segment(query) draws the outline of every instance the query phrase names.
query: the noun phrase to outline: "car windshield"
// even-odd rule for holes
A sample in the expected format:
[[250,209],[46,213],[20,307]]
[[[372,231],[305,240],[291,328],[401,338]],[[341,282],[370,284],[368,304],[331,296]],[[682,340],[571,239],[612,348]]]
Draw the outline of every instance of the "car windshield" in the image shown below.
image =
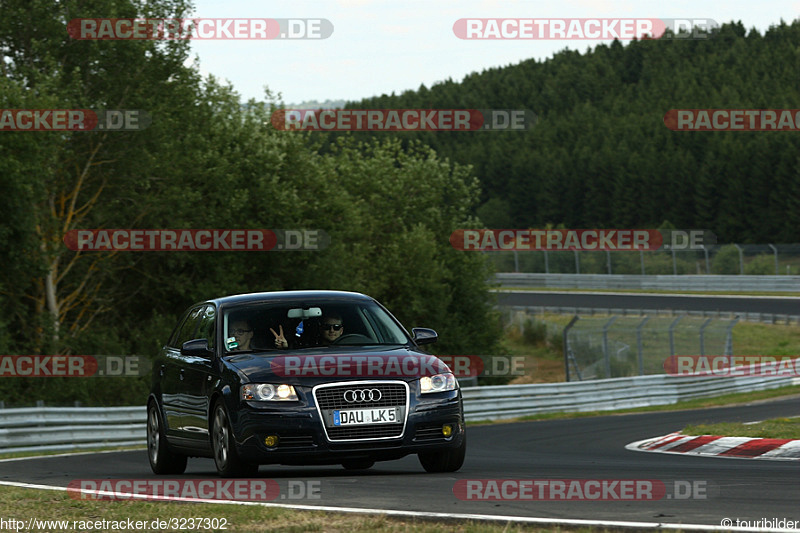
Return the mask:
[[224,349],[230,353],[236,352],[290,349],[310,349],[324,347],[380,345],[404,345],[411,342],[406,333],[386,311],[374,302],[327,302],[304,301],[300,302],[260,302],[231,307],[223,311]]

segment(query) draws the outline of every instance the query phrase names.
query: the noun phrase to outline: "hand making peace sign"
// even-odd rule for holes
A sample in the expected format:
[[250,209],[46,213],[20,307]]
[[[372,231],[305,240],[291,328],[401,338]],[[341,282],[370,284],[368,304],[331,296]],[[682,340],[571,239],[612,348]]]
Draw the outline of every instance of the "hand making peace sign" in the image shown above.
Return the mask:
[[270,330],[275,337],[275,343],[276,347],[281,348],[288,348],[288,341],[285,339],[283,330],[281,325],[279,325],[279,334],[274,329],[270,328]]

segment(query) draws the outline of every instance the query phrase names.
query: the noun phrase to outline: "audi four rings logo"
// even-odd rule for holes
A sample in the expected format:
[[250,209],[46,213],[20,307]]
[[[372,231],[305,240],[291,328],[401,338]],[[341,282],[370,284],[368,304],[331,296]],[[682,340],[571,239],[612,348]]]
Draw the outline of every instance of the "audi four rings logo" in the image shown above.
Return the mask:
[[382,396],[381,392],[377,389],[360,389],[356,390],[349,390],[344,393],[343,398],[349,403],[358,403],[374,401],[376,402],[380,400]]

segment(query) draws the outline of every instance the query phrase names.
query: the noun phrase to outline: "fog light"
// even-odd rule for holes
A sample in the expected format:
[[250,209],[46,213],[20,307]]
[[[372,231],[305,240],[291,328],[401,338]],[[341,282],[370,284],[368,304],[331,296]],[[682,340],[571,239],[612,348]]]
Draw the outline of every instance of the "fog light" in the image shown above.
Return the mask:
[[452,435],[453,429],[452,425],[447,424],[442,426],[442,433],[445,437],[449,437]]
[[279,440],[278,436],[274,435],[270,435],[270,436],[265,437],[264,442],[266,446],[272,448],[277,446]]

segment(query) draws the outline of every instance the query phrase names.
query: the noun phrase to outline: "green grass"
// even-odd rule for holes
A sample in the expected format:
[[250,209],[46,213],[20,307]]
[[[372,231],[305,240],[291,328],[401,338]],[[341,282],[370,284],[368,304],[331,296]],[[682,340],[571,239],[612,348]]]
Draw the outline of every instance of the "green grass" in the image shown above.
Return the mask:
[[113,446],[105,447],[99,446],[90,448],[77,450],[40,451],[35,450],[7,453],[0,453],[0,459],[34,457],[67,454],[94,453],[108,451],[115,451],[146,450],[146,447],[142,446],[124,446],[126,447]]
[[765,324],[749,322],[740,322],[733,328],[733,339],[734,355],[796,355],[800,358],[800,326],[790,325]]
[[732,423],[723,423],[692,425],[686,427],[682,432],[687,435],[718,435],[740,437],[753,437],[783,439],[800,439],[800,417],[782,418],[763,421],[754,424]]
[[[42,520],[70,520],[67,529],[51,529],[51,531],[76,531],[71,521],[122,520],[145,521],[151,524],[154,519],[167,520],[174,518],[223,518],[227,520],[227,530],[196,529],[192,531],[216,531],[257,533],[273,531],[292,532],[372,532],[376,531],[397,532],[443,533],[450,532],[479,533],[526,532],[553,532],[568,531],[592,533],[605,533],[607,529],[528,526],[500,522],[464,521],[438,521],[398,517],[392,518],[378,514],[337,513],[326,511],[304,511],[258,505],[243,505],[165,502],[76,500],[69,497],[65,491],[25,489],[0,485],[0,516],[7,520],[11,518],[27,521],[30,517]],[[159,531],[180,531],[168,527]],[[143,531],[155,531],[149,527]]]

